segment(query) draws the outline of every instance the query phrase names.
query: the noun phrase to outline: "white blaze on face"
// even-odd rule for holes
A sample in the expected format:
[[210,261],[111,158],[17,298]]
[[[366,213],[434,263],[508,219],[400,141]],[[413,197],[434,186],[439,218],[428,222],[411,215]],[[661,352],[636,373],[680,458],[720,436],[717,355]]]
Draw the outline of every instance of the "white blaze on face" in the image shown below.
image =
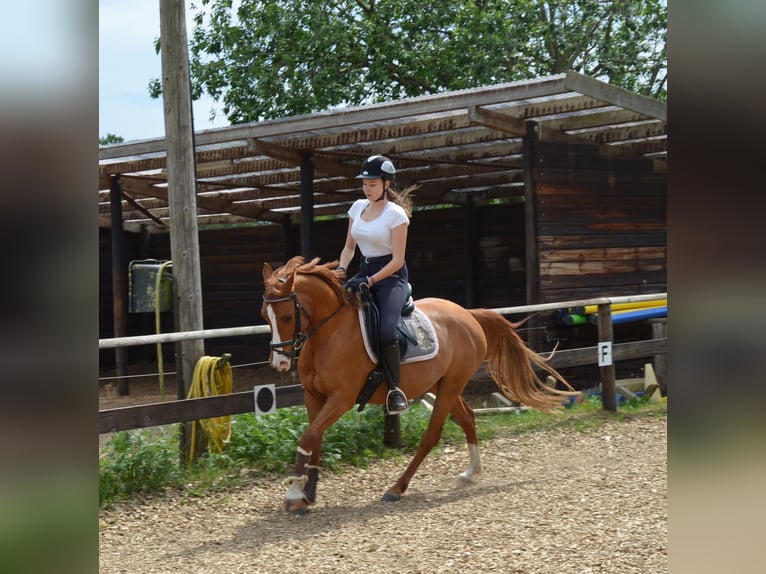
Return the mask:
[[[272,347],[270,362],[270,365],[275,369],[283,372],[289,370],[291,363],[290,358],[278,352]],[[272,335],[271,341],[272,345],[280,343],[281,341],[277,327],[277,319],[272,306],[267,304],[266,309],[266,313],[268,317]],[[279,348],[279,350],[283,350],[283,348]]]

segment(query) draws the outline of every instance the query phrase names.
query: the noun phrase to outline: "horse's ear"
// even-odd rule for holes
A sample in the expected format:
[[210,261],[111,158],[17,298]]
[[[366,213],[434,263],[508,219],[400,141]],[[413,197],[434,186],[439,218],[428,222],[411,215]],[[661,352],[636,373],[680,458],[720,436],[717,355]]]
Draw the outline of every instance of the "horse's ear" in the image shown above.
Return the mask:
[[280,278],[280,282],[284,281],[285,285],[285,291],[293,292],[292,291],[295,277],[295,273],[291,273],[288,277]]
[[263,268],[262,272],[264,280],[268,280],[273,274],[273,269],[266,261],[263,266]]

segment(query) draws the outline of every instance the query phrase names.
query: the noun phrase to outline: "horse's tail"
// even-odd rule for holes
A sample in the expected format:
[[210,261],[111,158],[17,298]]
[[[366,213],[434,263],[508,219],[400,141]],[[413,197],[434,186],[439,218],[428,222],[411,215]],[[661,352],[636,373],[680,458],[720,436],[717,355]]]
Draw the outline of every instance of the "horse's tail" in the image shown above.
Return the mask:
[[[527,406],[543,411],[551,411],[561,407],[565,399],[571,396],[579,396],[563,376],[547,363],[544,359],[527,347],[515,330],[514,325],[495,312],[487,309],[468,309],[481,326],[487,339],[487,371],[506,397]],[[535,372],[535,367],[544,371],[557,382],[562,384],[567,390],[559,390],[546,385]]]

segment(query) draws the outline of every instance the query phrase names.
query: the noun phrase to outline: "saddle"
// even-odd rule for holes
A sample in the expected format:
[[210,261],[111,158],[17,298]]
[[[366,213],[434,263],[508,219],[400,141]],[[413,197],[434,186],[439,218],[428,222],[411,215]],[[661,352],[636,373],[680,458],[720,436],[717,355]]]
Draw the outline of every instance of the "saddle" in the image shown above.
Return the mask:
[[[379,335],[380,313],[377,301],[372,291],[366,285],[362,285],[360,291],[362,302],[363,303],[362,310],[364,317],[364,323],[367,337],[377,357],[379,349]],[[400,358],[404,357],[408,347],[408,343],[417,344],[417,340],[413,338],[409,335],[405,326],[403,318],[411,315],[415,308],[412,293],[412,287],[410,283],[407,283],[407,297],[401,311],[401,316],[397,324],[397,334],[400,352]]]
[[[376,356],[380,356],[379,334],[380,312],[375,296],[365,283],[360,287],[360,295],[363,303],[362,310],[364,318],[364,327],[367,338],[371,345]],[[412,285],[407,282],[407,297],[401,311],[401,315],[397,324],[397,336],[399,345],[400,359],[404,357],[410,344],[417,345],[419,341],[408,332],[403,318],[412,314],[415,308],[412,296]],[[355,401],[359,404],[358,412],[362,412],[373,393],[384,380],[384,375],[379,362],[369,374],[362,390]]]

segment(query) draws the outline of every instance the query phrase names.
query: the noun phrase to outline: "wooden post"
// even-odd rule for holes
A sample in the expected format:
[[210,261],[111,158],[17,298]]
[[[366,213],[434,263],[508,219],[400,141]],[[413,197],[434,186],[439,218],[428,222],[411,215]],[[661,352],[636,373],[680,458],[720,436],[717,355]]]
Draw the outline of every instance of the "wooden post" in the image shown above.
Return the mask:
[[298,254],[297,252],[294,232],[295,234],[294,226],[292,218],[287,218],[281,224],[283,243],[283,260],[286,262],[294,256]]
[[[113,329],[114,337],[123,337],[127,335],[126,292],[126,268],[123,225],[122,224],[121,191],[119,175],[112,175],[110,189],[111,246],[112,250],[112,267]],[[116,383],[117,395],[129,395],[129,386],[128,379],[124,378],[127,374],[127,349],[121,349],[115,348],[115,362],[116,374],[118,378]]]
[[[537,226],[537,199],[536,184],[533,172],[535,166],[537,142],[539,138],[538,124],[530,121],[526,123],[527,132],[523,139],[523,161],[525,212],[525,256],[526,278],[526,301],[528,305],[541,303],[540,281],[538,227]],[[542,351],[542,339],[539,328],[540,320],[534,316],[528,323],[528,347],[537,352]]]
[[[385,447],[390,448],[401,449],[403,445],[401,437],[401,432],[400,415],[393,415],[385,414],[384,427],[384,435],[383,442]],[[383,409],[385,413],[385,405],[384,404]]]
[[478,262],[477,253],[477,210],[472,196],[468,193],[464,210],[464,223],[465,277],[465,306],[469,308],[477,307]]
[[[598,304],[598,341],[600,354],[602,344],[608,343],[609,347],[609,364],[600,367],[601,380],[602,402],[603,409],[612,412],[616,412],[617,408],[616,400],[615,373],[615,368],[611,350],[614,341],[612,320],[611,313],[611,304]],[[601,357],[599,357],[599,363],[601,363]]]
[[304,154],[300,172],[301,215],[301,253],[308,262],[313,257],[314,251],[314,227],[313,218],[314,214],[313,181],[314,175],[313,162],[310,154]]
[[[167,171],[171,253],[176,290],[174,311],[181,331],[202,330],[203,323],[201,281],[196,199],[196,170],[185,13],[183,0],[160,0],[160,20],[163,102],[167,151]],[[190,388],[196,363],[204,354],[204,341],[200,339],[180,342],[181,357],[176,369],[186,392]]]
[[[655,355],[653,359],[655,375],[660,389],[661,396],[667,396],[666,369],[667,361],[667,354],[658,354],[660,355]],[[666,338],[667,334],[666,325],[667,327],[666,319],[655,319],[650,321],[652,328],[652,335],[654,339],[659,339]]]

